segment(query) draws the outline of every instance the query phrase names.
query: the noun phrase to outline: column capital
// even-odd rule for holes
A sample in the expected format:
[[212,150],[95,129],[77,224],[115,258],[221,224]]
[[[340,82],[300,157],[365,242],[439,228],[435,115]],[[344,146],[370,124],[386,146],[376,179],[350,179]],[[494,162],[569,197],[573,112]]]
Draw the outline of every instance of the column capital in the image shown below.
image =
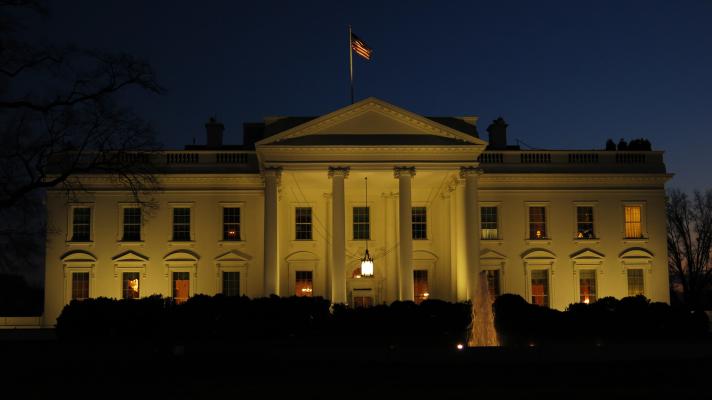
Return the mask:
[[473,176],[477,177],[482,174],[482,170],[480,168],[474,167],[460,167],[459,174],[460,178],[463,179],[469,176]]
[[278,186],[281,182],[282,167],[265,167],[262,172],[263,182],[265,178],[270,177],[275,177]]
[[402,176],[401,175],[405,176],[407,175],[411,177],[411,178],[415,176],[416,172],[416,167],[397,166],[393,169],[394,171],[394,178],[398,179]]
[[350,170],[350,167],[337,166],[335,167],[330,166],[328,169],[328,174],[329,178],[333,178],[335,176],[341,176],[345,178],[347,178],[349,174]]

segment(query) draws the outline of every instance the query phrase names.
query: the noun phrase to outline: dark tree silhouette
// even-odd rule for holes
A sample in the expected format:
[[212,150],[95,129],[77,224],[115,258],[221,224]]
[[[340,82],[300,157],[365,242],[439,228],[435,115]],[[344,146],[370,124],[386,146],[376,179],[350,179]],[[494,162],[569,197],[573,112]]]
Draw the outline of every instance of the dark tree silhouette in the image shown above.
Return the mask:
[[691,198],[679,190],[673,189],[668,192],[668,199],[666,208],[667,220],[667,242],[670,272],[673,282],[681,286],[683,293],[683,300],[687,306],[696,309],[704,305],[704,294],[712,282],[712,266],[710,262],[710,252],[712,248],[712,189],[702,193],[697,190]]
[[[77,174],[99,172],[113,176],[117,182],[132,191],[137,199],[156,187],[150,155],[158,149],[151,126],[130,110],[119,105],[118,95],[132,88],[151,93],[163,92],[150,65],[129,55],[34,43],[24,39],[27,21],[42,20],[46,11],[39,2],[20,0],[0,1],[0,219],[4,220],[0,228],[0,247],[11,250],[24,237],[34,237],[45,229],[38,224],[38,210],[42,209],[43,189],[60,187],[75,195],[82,189]],[[4,257],[0,257],[0,271],[16,266]],[[17,263],[17,257],[10,257]]]

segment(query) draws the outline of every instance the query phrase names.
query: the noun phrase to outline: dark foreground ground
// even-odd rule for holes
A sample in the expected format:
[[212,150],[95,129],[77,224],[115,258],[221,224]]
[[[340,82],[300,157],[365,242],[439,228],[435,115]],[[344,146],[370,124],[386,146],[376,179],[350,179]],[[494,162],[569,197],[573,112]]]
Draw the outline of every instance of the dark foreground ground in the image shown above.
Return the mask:
[[712,344],[642,345],[590,348],[536,348],[516,349],[494,348],[452,349],[414,348],[300,348],[207,343],[182,347],[137,347],[126,345],[57,343],[52,331],[0,331],[0,357],[2,365],[2,398],[119,398],[214,399],[231,398],[338,399],[555,398],[568,397],[577,399],[628,398],[712,398]]

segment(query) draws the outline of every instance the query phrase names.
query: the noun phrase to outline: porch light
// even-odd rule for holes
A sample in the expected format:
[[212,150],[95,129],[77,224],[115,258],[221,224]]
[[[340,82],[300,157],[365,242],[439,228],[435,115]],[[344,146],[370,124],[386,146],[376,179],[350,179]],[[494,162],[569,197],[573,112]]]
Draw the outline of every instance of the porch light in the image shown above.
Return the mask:
[[[370,255],[368,249],[368,238],[366,238],[366,248],[364,256],[361,260],[361,276],[368,278],[373,277],[374,273],[374,264],[373,259]],[[367,199],[368,197],[367,192],[368,194],[367,176],[365,179],[366,207],[368,207]]]

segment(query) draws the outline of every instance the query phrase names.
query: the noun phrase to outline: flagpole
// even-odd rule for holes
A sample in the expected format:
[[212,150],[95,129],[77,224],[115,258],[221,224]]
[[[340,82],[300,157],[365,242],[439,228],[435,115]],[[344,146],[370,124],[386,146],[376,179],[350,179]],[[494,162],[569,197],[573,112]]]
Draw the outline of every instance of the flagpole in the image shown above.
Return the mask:
[[348,28],[349,62],[350,84],[350,96],[351,104],[355,103],[354,102],[354,96],[353,73],[353,58],[352,35],[352,29],[349,23]]

